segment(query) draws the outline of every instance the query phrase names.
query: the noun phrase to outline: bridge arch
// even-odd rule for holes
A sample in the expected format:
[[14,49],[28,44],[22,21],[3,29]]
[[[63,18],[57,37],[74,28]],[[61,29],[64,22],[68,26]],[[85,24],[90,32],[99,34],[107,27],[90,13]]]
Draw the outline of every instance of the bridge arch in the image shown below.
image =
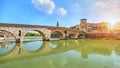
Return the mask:
[[46,38],[45,34],[41,31],[39,30],[33,30],[40,33],[43,39]]
[[7,39],[10,38],[14,39],[16,42],[16,37],[14,33],[11,31],[6,30],[2,29],[0,29],[0,34],[1,34],[5,35],[6,33],[6,37],[4,37],[4,39],[7,38]]
[[63,33],[59,31],[53,31],[51,34],[51,38],[59,38],[59,39],[63,38]]
[[80,39],[81,39],[85,38],[85,34],[83,33],[79,33],[81,34],[78,34],[77,38]]
[[74,39],[75,38],[75,34],[73,33],[71,33],[67,36],[71,39]]
[[29,30],[25,32],[22,38],[22,39],[26,37],[24,36],[28,33],[34,31],[32,32],[36,32],[40,34],[41,36],[42,41],[43,40],[46,39],[46,35],[44,34],[45,33],[40,30],[34,29],[36,30]]

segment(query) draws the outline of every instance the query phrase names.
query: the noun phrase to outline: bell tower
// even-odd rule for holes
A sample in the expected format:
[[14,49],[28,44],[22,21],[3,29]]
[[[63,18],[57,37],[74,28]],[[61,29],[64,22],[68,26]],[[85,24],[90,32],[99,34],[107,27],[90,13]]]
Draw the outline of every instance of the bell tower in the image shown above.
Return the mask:
[[82,31],[85,32],[87,31],[87,19],[81,19],[80,24]]
[[59,27],[59,23],[58,20],[56,26]]
[[87,23],[87,19],[81,19],[80,25],[81,24],[86,24]]

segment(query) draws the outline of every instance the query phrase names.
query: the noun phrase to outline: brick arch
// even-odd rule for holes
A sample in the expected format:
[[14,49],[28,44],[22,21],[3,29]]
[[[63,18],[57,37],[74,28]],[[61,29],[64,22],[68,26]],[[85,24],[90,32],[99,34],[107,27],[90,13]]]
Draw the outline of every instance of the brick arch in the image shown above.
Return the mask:
[[14,38],[16,40],[17,37],[16,36],[14,33],[14,32],[2,29],[0,29],[0,31],[6,32],[11,34]]
[[51,35],[50,36],[54,33],[57,32],[60,36],[60,38],[63,38],[63,32],[56,30],[58,31],[52,31]]
[[24,38],[26,34],[30,31],[35,31],[42,35],[42,39],[45,39],[46,37],[46,35],[44,34],[45,33],[40,30],[36,29],[34,30],[27,30],[22,37],[23,38]]
[[71,39],[75,38],[76,35],[73,33],[69,33],[68,37]]
[[42,38],[46,38],[45,34],[40,30],[33,30],[39,32],[42,36]]
[[85,33],[79,33],[77,37],[78,38],[85,38]]

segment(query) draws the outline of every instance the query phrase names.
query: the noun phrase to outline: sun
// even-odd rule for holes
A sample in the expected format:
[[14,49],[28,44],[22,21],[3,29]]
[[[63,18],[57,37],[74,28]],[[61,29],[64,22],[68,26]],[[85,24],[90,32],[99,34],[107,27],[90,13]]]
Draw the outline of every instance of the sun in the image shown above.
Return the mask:
[[114,20],[109,20],[108,23],[113,26],[115,25],[116,21]]
[[113,29],[116,27],[116,23],[119,21],[115,20],[111,20],[113,19],[109,20],[108,19],[109,26],[110,24],[110,28]]

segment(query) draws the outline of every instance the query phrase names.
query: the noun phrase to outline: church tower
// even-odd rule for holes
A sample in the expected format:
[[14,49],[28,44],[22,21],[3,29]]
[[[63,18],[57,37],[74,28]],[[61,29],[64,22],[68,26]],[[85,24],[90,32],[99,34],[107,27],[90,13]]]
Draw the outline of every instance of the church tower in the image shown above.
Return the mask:
[[56,26],[59,27],[59,23],[58,20]]
[[81,19],[80,25],[81,24],[87,24],[87,19]]
[[87,19],[81,19],[80,24],[82,31],[85,32],[87,31]]

